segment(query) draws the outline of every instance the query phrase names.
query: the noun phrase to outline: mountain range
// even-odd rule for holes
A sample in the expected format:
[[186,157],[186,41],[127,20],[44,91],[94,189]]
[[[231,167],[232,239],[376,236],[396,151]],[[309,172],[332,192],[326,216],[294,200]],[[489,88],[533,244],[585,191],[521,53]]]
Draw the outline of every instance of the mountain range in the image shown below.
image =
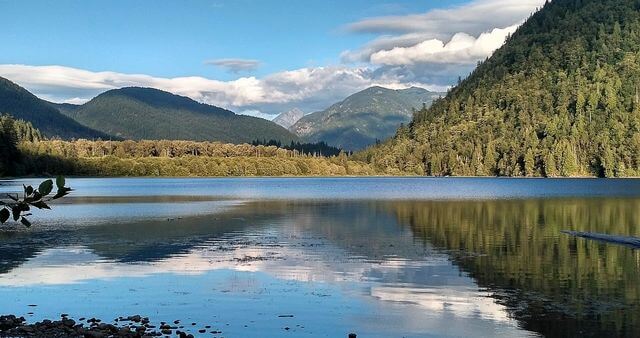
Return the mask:
[[330,145],[353,151],[358,150],[373,144],[378,140],[383,140],[393,135],[399,126],[410,121],[413,115],[414,110],[429,104],[444,94],[431,92],[421,88],[413,87],[407,89],[395,90],[382,87],[374,86],[354,94],[322,111],[306,115],[289,128],[294,133],[309,142],[325,141]]
[[352,95],[324,110],[307,115],[295,108],[281,114],[273,121],[237,114],[225,109],[195,101],[190,98],[151,88],[129,87],[106,91],[84,104],[52,103],[38,98],[23,88],[4,78],[0,78],[0,111],[30,122],[47,137],[100,139],[162,139],[229,142],[234,143],[250,143],[256,140],[274,140],[285,144],[301,140],[314,143],[323,141],[330,145],[349,150],[358,150],[393,135],[395,130],[400,124],[408,122],[416,108],[429,104],[440,95],[420,88],[394,90],[381,87],[372,87]]

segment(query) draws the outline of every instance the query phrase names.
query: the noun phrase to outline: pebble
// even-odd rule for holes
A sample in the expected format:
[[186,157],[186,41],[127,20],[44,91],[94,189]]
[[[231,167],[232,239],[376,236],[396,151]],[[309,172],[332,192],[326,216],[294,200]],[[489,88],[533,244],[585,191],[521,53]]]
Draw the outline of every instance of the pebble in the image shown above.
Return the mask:
[[127,317],[127,320],[135,322],[140,322],[142,319],[143,318],[139,315],[133,315],[135,316],[131,316]]

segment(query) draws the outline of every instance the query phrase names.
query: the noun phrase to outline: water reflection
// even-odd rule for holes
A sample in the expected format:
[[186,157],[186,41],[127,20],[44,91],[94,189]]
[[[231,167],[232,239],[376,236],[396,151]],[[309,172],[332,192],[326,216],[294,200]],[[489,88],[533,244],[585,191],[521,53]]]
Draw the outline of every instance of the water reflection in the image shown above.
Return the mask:
[[[229,297],[254,299],[250,308],[238,308],[235,302],[224,311],[231,322],[248,316],[257,322],[274,302],[283,308],[293,308],[307,330],[298,334],[322,332],[331,336],[341,336],[353,329],[368,336],[402,335],[420,337],[428,332],[437,336],[448,335],[512,336],[519,330],[502,305],[498,304],[449,262],[447,255],[433,251],[431,247],[415,241],[411,231],[398,225],[395,216],[374,203],[296,203],[271,201],[243,203],[213,214],[172,220],[157,220],[75,227],[72,231],[60,229],[11,234],[5,238],[0,256],[5,257],[18,242],[25,249],[22,257],[12,256],[0,279],[0,305],[20,308],[31,302],[43,302],[39,290],[55,289],[57,294],[96,294],[129,293],[132,298],[151,298],[143,287],[131,287],[137,291],[124,290],[118,281],[136,279],[156,284],[167,291],[161,300],[172,305],[169,316],[184,313],[183,306],[203,305],[203,299],[213,298],[217,301]],[[201,287],[188,287],[177,281],[185,278],[202,281],[228,274],[228,270],[243,274],[228,286],[204,292]],[[262,291],[245,292],[248,284],[265,284],[270,284]],[[182,296],[200,292],[201,297],[192,303]],[[275,301],[261,292],[276,293],[281,290],[283,296]],[[114,311],[107,316],[114,316],[122,308],[100,304]],[[325,318],[324,325],[311,332],[310,327],[319,326],[317,318]],[[248,328],[236,328],[239,336],[247,335]],[[83,306],[70,301],[63,305],[77,308]],[[57,304],[52,312],[62,311],[62,304]],[[69,212],[64,205],[59,205],[62,212]],[[131,304],[127,307],[135,310],[137,305]],[[271,335],[279,336],[280,328]],[[81,291],[90,286],[93,291]]]
[[390,204],[387,209],[396,215],[401,223],[412,229],[416,237],[436,247],[447,250],[453,261],[477,281],[480,286],[488,288],[526,328],[551,336],[640,336],[640,252],[626,247],[575,238],[562,234],[560,230],[574,230],[636,236],[640,235],[640,199],[581,199],[498,201],[443,203],[433,202]]
[[[639,336],[639,251],[565,236],[559,230],[578,230],[639,236],[640,204],[639,198],[469,201],[251,201],[247,202],[201,201],[193,203],[211,203],[201,215],[168,220],[164,217],[146,221],[112,222],[108,219],[88,226],[61,227],[42,224],[42,230],[3,232],[0,252],[0,307],[22,309],[30,302],[40,302],[41,316],[50,308],[51,313],[81,311],[84,305],[72,300],[74,294],[91,294],[105,316],[123,315],[122,310],[159,312],[169,317],[187,313],[194,319],[205,321],[212,312],[230,324],[228,336],[245,336],[264,331],[275,337],[286,333],[271,321],[284,309],[296,312],[297,334],[341,336],[353,329],[366,336],[526,336],[535,332],[550,336]],[[47,303],[46,290],[69,296],[69,300]],[[56,206],[73,220],[78,204]],[[128,298],[114,307],[109,300],[124,295]],[[136,208],[149,201],[133,201],[129,207]],[[224,304],[224,309],[213,311],[214,304]],[[129,298],[145,300],[130,303]]]

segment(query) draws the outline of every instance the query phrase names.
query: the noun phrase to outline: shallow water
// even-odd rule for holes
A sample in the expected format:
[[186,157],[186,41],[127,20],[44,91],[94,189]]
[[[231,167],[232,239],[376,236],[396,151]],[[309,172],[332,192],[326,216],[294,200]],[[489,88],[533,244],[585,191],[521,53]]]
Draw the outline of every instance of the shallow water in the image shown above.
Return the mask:
[[[24,315],[31,321],[66,313],[77,317],[98,317],[109,320],[123,315],[142,314],[157,322],[179,319],[184,323],[196,322],[192,332],[207,324],[222,332],[223,337],[345,337],[355,331],[360,337],[527,336],[640,336],[640,253],[635,249],[566,236],[562,229],[640,236],[640,180],[550,180],[393,178],[315,179],[68,179],[75,192],[50,212],[33,215],[31,230],[13,226],[0,233],[0,312]],[[13,191],[34,180],[3,181],[1,191]]]

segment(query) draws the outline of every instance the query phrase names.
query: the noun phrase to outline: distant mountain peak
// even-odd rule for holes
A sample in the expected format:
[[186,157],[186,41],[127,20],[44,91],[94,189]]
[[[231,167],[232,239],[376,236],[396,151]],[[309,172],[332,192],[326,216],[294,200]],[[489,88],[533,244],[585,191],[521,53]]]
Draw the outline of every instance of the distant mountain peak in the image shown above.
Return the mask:
[[99,100],[115,97],[126,97],[140,102],[150,106],[165,109],[173,109],[188,110],[203,113],[213,113],[211,114],[231,116],[236,114],[226,109],[196,101],[186,96],[176,94],[166,91],[154,88],[146,87],[123,87],[121,88],[109,90],[97,96],[89,102]]
[[304,112],[297,108],[294,108],[290,110],[282,113],[277,116],[273,121],[274,122],[288,129],[304,116]]
[[403,89],[391,89],[380,86],[372,86],[350,96],[322,111],[313,113],[305,116],[288,129],[311,142],[324,141],[331,145],[350,150],[357,150],[375,143],[377,139],[385,139],[393,135],[398,127],[403,123],[409,122],[413,114],[413,109],[419,109],[424,104],[429,104],[441,95],[422,88],[414,87]]

